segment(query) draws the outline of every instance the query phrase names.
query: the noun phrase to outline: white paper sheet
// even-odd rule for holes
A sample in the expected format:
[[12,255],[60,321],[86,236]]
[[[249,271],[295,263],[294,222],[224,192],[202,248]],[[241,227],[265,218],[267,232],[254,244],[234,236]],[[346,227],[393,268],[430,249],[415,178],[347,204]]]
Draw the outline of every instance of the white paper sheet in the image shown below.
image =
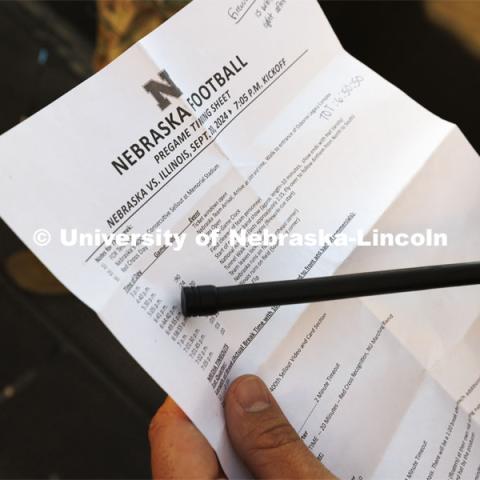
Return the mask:
[[[229,445],[223,418],[222,399],[229,382],[242,373],[258,373],[267,383],[302,438],[331,471],[343,479],[480,478],[479,406],[480,402],[480,320],[479,287],[470,287],[225,313],[211,318],[184,319],[179,312],[179,286],[191,283],[228,284],[420,265],[477,260],[480,247],[479,205],[480,159],[456,127],[434,116],[343,50],[315,0],[290,0],[275,2],[196,0],[169,21],[151,33],[106,68],[45,109],[0,137],[0,213],[6,222],[65,285],[90,306],[149,375],[176,400],[213,445],[228,476],[248,476]],[[194,235],[217,228],[224,234],[232,227],[297,233],[379,231],[416,233],[431,229],[449,234],[446,248],[408,247],[302,246],[230,248],[224,238],[216,248],[197,246]],[[185,235],[183,248],[62,245],[61,232],[144,233],[159,229]],[[39,247],[32,236],[42,228],[51,233],[50,244]],[[151,91],[170,82],[177,88],[155,94]]]

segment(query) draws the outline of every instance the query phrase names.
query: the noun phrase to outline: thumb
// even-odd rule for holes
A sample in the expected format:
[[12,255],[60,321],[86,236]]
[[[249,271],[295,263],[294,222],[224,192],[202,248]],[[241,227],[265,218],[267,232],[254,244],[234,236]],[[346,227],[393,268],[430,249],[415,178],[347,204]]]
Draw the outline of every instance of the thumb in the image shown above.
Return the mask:
[[246,375],[238,378],[230,387],[225,397],[225,412],[227,427],[232,444],[237,453],[256,478],[290,478],[331,479],[335,478],[316,458],[305,445],[284,415],[268,389],[261,379],[252,375]]

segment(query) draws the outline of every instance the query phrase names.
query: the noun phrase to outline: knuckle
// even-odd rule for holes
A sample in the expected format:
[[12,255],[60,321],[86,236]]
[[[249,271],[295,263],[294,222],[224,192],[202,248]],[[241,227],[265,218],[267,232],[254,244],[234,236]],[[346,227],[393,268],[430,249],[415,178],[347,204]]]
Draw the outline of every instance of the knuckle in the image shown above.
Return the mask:
[[154,438],[158,435],[162,428],[162,419],[163,415],[162,415],[159,410],[153,417],[150,422],[149,424],[148,431],[148,435],[150,439]]
[[283,421],[279,422],[276,422],[253,433],[255,439],[252,445],[252,450],[263,452],[273,452],[286,449],[284,447],[290,447],[301,441],[297,434],[289,424]]

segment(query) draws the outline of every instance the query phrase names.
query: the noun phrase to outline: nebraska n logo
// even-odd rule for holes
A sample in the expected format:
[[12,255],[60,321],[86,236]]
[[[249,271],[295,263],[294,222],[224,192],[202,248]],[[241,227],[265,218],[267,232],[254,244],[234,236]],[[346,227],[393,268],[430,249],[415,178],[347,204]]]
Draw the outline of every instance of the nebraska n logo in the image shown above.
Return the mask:
[[157,100],[159,108],[163,110],[168,107],[171,103],[167,97],[173,97],[178,98],[182,95],[182,91],[174,84],[167,72],[164,70],[157,75],[165,82],[160,82],[155,80],[151,80],[142,87],[152,95]]

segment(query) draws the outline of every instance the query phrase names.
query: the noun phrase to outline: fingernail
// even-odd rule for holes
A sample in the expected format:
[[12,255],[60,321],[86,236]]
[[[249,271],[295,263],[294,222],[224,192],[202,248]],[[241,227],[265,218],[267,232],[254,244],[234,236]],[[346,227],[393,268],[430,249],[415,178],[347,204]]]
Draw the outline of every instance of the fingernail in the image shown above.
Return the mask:
[[239,382],[236,386],[234,393],[236,399],[245,412],[251,413],[260,412],[266,409],[270,406],[270,396],[268,390],[262,381],[256,377],[252,376],[249,376]]

